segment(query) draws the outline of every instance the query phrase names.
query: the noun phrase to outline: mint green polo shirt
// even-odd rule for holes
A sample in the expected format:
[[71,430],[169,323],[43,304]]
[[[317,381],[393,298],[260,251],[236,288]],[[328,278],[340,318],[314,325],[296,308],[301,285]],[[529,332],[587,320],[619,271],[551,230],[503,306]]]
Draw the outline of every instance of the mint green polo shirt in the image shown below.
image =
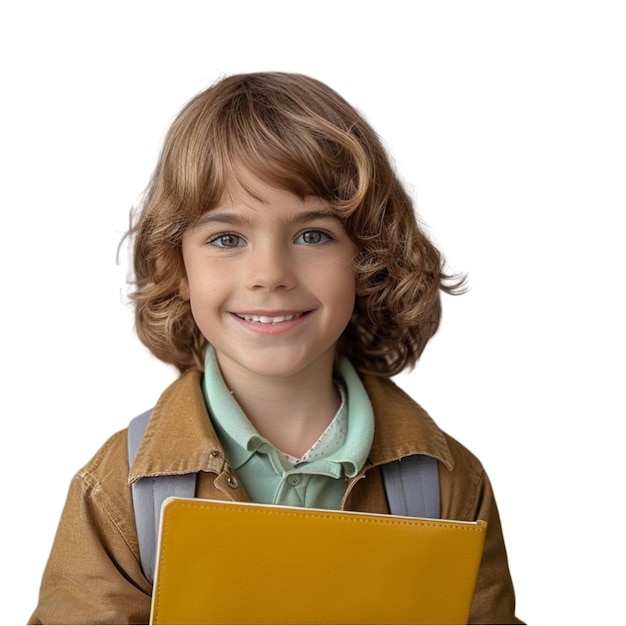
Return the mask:
[[205,373],[203,381],[203,392],[210,416],[230,465],[236,472],[252,501],[260,503],[330,509],[339,509],[348,479],[358,474],[366,460],[372,444],[374,432],[374,414],[368,395],[352,365],[345,357],[340,362],[335,374],[345,391],[342,405],[334,420],[343,420],[347,426],[343,443],[326,455],[294,465],[265,438],[258,433],[226,386],[220,371],[214,350],[210,345],[205,352]]

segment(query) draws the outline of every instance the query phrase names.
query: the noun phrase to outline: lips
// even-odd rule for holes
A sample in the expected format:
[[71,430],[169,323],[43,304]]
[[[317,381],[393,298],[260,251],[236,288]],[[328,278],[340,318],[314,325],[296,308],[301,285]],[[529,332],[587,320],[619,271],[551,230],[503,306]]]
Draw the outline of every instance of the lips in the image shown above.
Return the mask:
[[261,315],[237,313],[235,315],[241,319],[248,322],[253,322],[261,324],[278,324],[294,320],[305,314],[303,313],[299,313],[279,315],[269,316],[271,315]]

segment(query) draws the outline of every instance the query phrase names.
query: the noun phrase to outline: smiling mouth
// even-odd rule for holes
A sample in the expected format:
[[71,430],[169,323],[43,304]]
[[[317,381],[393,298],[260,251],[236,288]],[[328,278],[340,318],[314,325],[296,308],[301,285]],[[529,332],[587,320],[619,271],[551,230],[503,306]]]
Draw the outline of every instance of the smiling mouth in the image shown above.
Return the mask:
[[300,318],[305,313],[300,313],[294,314],[272,316],[256,315],[236,314],[237,317],[248,322],[253,322],[263,324],[278,324]]

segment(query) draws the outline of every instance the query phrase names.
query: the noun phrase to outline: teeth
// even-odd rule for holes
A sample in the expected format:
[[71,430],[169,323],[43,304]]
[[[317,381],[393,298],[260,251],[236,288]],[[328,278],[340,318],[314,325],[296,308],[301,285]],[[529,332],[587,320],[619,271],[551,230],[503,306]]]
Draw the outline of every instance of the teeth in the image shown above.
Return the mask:
[[255,322],[265,324],[274,324],[292,320],[300,316],[300,314],[289,314],[291,315],[275,316],[276,317],[253,315],[240,315],[238,316],[246,321]]

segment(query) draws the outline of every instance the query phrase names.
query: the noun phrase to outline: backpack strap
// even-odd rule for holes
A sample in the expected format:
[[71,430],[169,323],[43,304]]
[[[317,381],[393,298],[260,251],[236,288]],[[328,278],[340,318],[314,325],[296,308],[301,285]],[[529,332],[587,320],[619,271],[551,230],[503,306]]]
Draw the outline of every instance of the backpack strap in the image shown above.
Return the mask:
[[438,469],[438,462],[436,458],[424,455],[413,455],[382,466],[384,483],[391,514],[395,515],[439,519],[440,515],[440,495]]
[[[154,579],[158,533],[160,521],[161,507],[165,499],[169,497],[178,497],[191,498],[195,497],[196,479],[196,473],[175,475],[147,477],[139,480],[132,484],[132,496],[142,569],[146,578],[152,583]],[[128,443],[129,467],[131,467],[149,421],[152,409],[132,419],[128,428]]]

